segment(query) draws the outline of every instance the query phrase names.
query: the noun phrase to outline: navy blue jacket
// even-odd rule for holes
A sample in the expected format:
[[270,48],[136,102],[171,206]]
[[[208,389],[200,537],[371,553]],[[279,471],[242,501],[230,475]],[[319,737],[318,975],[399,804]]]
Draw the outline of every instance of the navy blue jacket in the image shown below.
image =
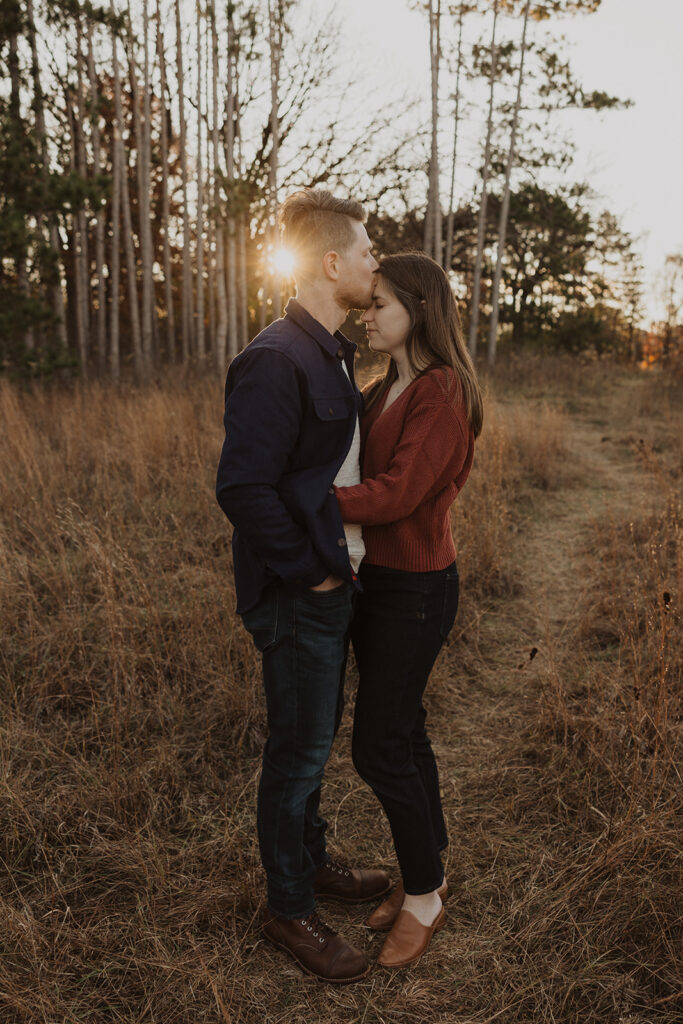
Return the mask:
[[[265,586],[276,578],[305,588],[317,585],[331,574],[359,585],[350,564],[342,521],[332,484],[350,448],[362,398],[353,378],[355,345],[338,332],[332,335],[293,298],[287,305],[284,317],[270,324],[230,363],[225,390],[225,438],[218,468],[216,490],[218,502],[235,529],[232,540],[238,612],[243,614],[257,603]],[[350,376],[344,373],[343,358]]]

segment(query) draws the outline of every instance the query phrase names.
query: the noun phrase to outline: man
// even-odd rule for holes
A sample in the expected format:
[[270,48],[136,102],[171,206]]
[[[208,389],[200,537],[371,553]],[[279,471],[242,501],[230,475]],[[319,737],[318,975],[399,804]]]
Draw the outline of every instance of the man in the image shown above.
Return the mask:
[[225,439],[217,475],[217,499],[234,526],[233,549],[238,610],[261,655],[269,734],[264,750],[257,809],[259,845],[268,885],[268,910],[262,927],[267,938],[292,956],[304,970],[330,982],[348,982],[363,977],[369,969],[367,958],[321,921],[316,910],[315,895],[362,903],[388,891],[391,881],[385,872],[353,870],[329,860],[325,843],[325,820],[319,815],[320,785],[343,706],[343,682],[358,564],[364,552],[359,528],[343,526],[332,484],[360,482],[358,415],[362,400],[354,380],[354,345],[339,332],[349,309],[369,306],[376,263],[364,224],[364,209],[354,201],[337,199],[326,191],[305,189],[288,197],[279,213],[285,246],[295,255],[297,298],[289,301],[283,318],[272,323],[230,364],[226,385]]

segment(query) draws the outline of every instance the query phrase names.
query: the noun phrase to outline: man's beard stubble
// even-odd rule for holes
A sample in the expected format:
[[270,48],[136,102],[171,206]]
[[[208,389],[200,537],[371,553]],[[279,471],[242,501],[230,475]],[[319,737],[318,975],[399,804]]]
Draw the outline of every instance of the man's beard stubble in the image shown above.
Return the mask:
[[345,309],[364,311],[369,307],[372,301],[372,283],[365,292],[360,292],[360,286],[339,294],[339,302]]

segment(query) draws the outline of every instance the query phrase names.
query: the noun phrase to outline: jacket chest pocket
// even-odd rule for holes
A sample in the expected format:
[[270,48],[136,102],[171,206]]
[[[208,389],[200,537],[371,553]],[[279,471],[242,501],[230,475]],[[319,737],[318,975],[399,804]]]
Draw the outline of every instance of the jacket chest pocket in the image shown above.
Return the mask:
[[354,405],[353,398],[344,396],[333,398],[318,398],[313,400],[313,405],[317,419],[323,422],[333,422],[343,420],[348,420],[352,415],[354,411]]
[[322,398],[312,398],[303,427],[300,434],[296,453],[289,470],[301,470],[326,464],[336,463],[350,441],[349,435],[353,427],[353,418],[355,414],[355,403],[352,395]]

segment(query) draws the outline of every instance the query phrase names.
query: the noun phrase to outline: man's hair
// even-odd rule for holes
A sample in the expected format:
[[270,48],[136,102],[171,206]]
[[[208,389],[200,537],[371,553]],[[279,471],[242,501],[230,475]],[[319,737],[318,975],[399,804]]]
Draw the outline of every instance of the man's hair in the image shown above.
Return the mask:
[[305,188],[289,195],[280,206],[279,221],[283,234],[283,245],[295,255],[297,266],[297,276],[310,276],[318,260],[331,250],[341,253],[345,252],[354,241],[353,220],[365,224],[366,214],[361,204],[354,200],[337,198],[326,190]]

